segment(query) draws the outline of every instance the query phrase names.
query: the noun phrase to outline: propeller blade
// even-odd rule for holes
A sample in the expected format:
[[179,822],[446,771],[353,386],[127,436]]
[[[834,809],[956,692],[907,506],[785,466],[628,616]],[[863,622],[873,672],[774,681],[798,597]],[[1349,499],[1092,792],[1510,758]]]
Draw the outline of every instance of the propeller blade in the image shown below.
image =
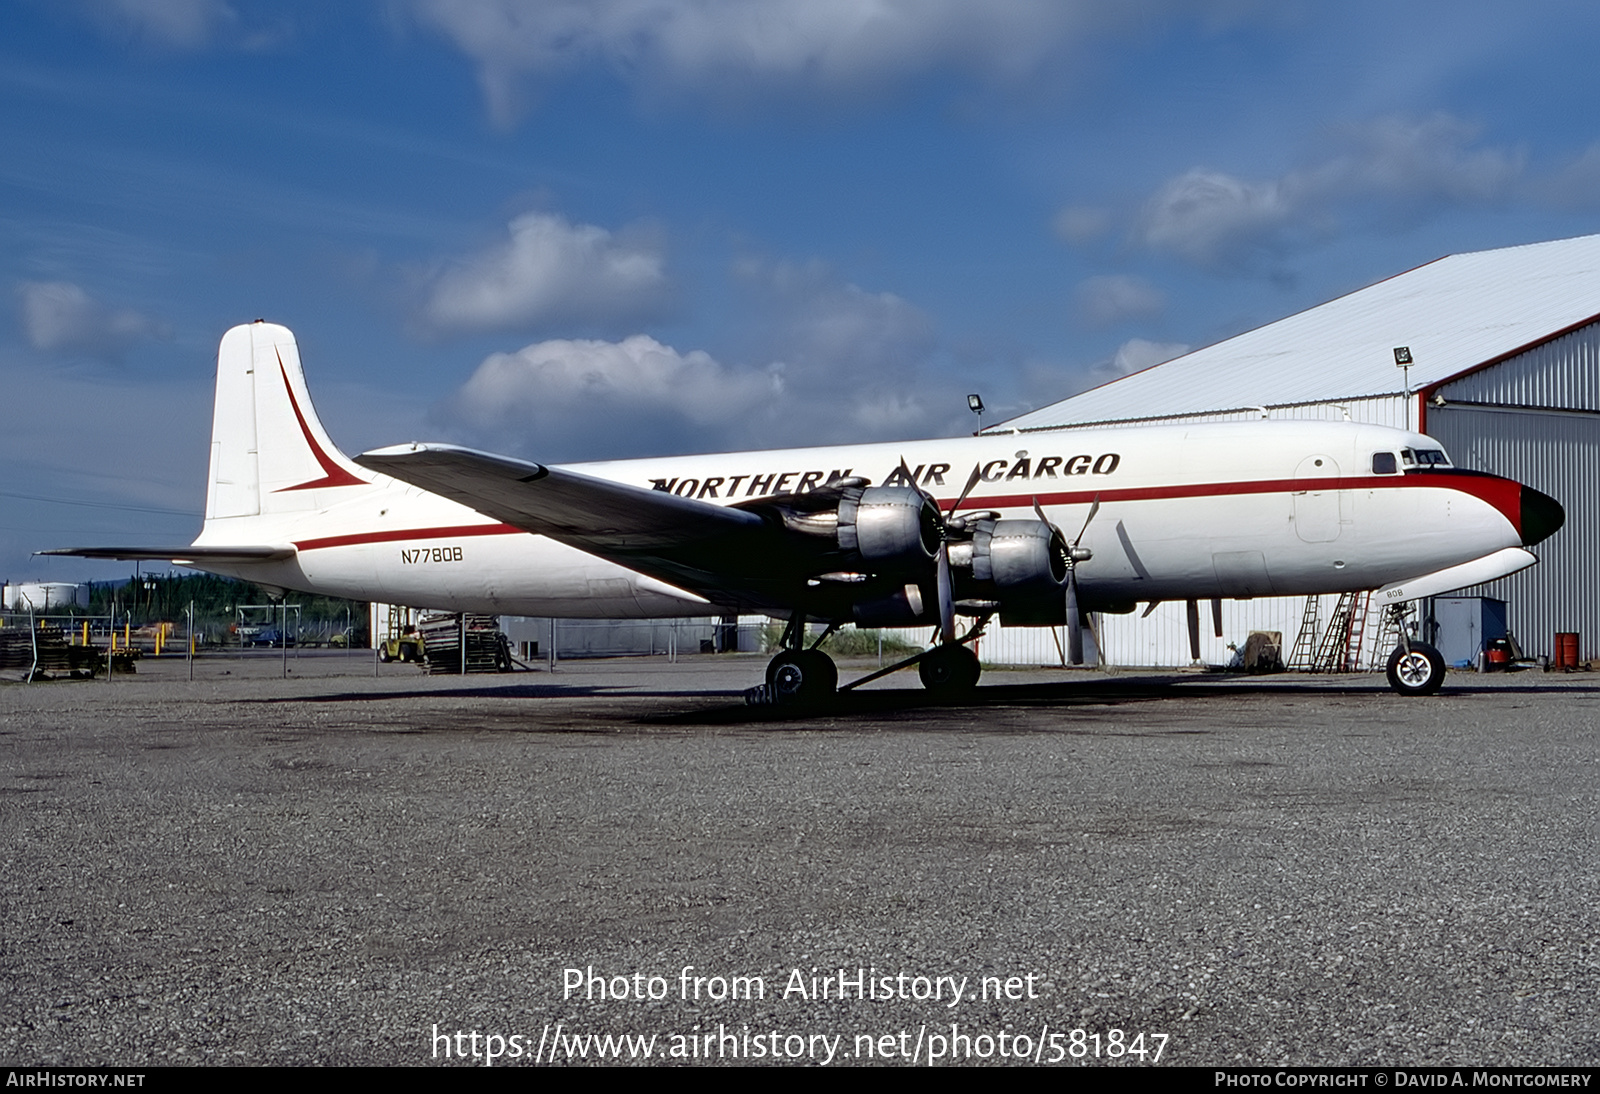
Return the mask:
[[940,636],[942,643],[953,643],[956,639],[951,573],[949,558],[948,543],[941,542],[937,558],[937,588]]
[[1083,647],[1082,622],[1079,604],[1075,569],[1069,570],[1067,587],[1065,597],[1065,611],[1068,645],[1068,660],[1073,665],[1083,665]]
[[1197,600],[1191,599],[1186,601],[1186,608],[1188,632],[1192,660],[1198,663],[1200,659],[1199,610]]
[[929,496],[916,481],[903,456],[899,460],[899,473],[905,485],[909,486],[925,497]]
[[981,470],[980,465],[975,464],[967,482],[956,501],[951,507],[946,518],[952,517],[964,502],[981,478]]
[[1100,497],[1097,493],[1095,497],[1090,510],[1078,535],[1073,542],[1073,547],[1077,547],[1086,532],[1089,525],[1097,514],[1100,507]]

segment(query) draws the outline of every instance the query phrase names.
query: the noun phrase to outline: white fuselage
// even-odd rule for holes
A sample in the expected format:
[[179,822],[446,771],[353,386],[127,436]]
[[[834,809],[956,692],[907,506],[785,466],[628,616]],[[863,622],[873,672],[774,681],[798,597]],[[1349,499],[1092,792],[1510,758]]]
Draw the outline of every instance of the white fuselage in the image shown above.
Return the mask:
[[[653,458],[571,466],[584,474],[725,505],[815,487],[840,476],[862,476],[881,486],[899,481],[902,460],[918,484],[948,510],[976,465],[983,475],[961,511],[996,510],[1006,517],[1031,516],[1036,502],[1070,539],[1077,536],[1097,498],[1101,506],[1080,541],[1093,553],[1077,570],[1085,596],[1101,602],[1303,594],[1369,589],[1463,563],[1520,543],[1507,480],[1442,472],[1374,474],[1373,453],[1439,446],[1419,433],[1353,423],[1256,421],[1240,423],[1084,429],[866,445]],[[563,617],[665,617],[712,613],[707,601],[550,539],[522,532],[418,488],[376,475],[371,489],[332,487],[311,491],[314,507],[274,517],[269,539],[296,547],[292,560],[209,568],[281,587],[440,609]],[[230,519],[211,519],[196,545],[263,542],[262,517]]]

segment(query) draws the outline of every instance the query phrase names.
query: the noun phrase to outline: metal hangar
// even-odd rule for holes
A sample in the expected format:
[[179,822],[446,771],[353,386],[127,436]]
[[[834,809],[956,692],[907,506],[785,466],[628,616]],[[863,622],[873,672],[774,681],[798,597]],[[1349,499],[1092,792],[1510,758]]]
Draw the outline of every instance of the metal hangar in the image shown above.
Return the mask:
[[[1528,656],[1551,655],[1556,632],[1579,632],[1584,659],[1600,650],[1600,342],[1600,235],[1445,257],[1300,313],[1133,374],[984,430],[988,434],[1090,429],[1128,423],[1273,419],[1340,419],[1420,429],[1441,441],[1456,465],[1509,476],[1557,498],[1566,509],[1567,526],[1536,549],[1541,564],[1506,579],[1460,593],[1507,601],[1510,627]],[[1191,661],[1183,605],[1162,605],[1149,618],[1101,616],[1099,632],[1108,662],[1129,665],[1183,665]],[[1222,640],[1205,627],[1202,660],[1222,663],[1251,630],[1281,630],[1286,653],[1306,614],[1303,598],[1266,598],[1225,604]],[[1049,661],[1053,647],[1011,630],[986,639],[986,660]],[[1397,367],[1397,356],[1410,358],[1410,367]]]

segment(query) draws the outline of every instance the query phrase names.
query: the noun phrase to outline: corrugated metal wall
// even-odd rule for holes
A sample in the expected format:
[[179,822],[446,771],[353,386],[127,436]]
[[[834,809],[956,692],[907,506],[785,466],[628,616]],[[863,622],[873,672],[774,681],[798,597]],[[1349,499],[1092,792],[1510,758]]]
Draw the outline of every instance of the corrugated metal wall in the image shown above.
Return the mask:
[[1567,630],[1581,633],[1580,654],[1587,659],[1600,651],[1600,574],[1595,563],[1600,553],[1600,324],[1591,324],[1438,389],[1446,405],[1429,407],[1427,429],[1444,443],[1458,465],[1508,476],[1557,498],[1566,510],[1566,524],[1555,536],[1532,549],[1542,560],[1532,570],[1464,592],[1507,600],[1510,626],[1527,654],[1552,655],[1554,633]]
[[[1456,401],[1595,412],[1600,410],[1600,324],[1590,324],[1496,365],[1443,386],[1439,391],[1448,403]],[[1437,410],[1429,409],[1430,424]]]
[[1430,412],[1429,431],[1443,442],[1459,466],[1487,470],[1513,478],[1558,499],[1566,511],[1566,525],[1552,537],[1532,550],[1542,559],[1538,566],[1506,579],[1465,590],[1462,595],[1485,595],[1508,601],[1509,626],[1528,655],[1553,655],[1553,634],[1564,630],[1581,633],[1580,652],[1585,659],[1600,653],[1600,573],[1595,562],[1600,551],[1600,414],[1563,412],[1515,411],[1448,405]]

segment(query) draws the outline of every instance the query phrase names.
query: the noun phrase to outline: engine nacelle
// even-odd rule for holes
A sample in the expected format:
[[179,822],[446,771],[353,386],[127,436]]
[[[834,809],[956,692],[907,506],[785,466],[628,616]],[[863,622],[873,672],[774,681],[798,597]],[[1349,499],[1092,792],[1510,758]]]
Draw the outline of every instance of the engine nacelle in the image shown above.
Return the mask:
[[1023,519],[999,520],[985,518],[974,523],[970,542],[951,545],[952,572],[956,580],[956,600],[986,601],[997,605],[1003,622],[1014,625],[1059,625],[1064,619],[1065,594],[1069,573],[1069,549],[1060,531],[1044,521]]
[[884,486],[846,489],[840,500],[837,512],[837,543],[841,550],[860,559],[875,570],[920,571],[935,559],[942,536],[942,524],[939,512],[931,500],[918,491],[907,487]]
[[864,628],[895,627],[908,627],[926,624],[932,620],[926,600],[917,584],[909,583],[884,595],[858,601],[851,607],[855,624]]

